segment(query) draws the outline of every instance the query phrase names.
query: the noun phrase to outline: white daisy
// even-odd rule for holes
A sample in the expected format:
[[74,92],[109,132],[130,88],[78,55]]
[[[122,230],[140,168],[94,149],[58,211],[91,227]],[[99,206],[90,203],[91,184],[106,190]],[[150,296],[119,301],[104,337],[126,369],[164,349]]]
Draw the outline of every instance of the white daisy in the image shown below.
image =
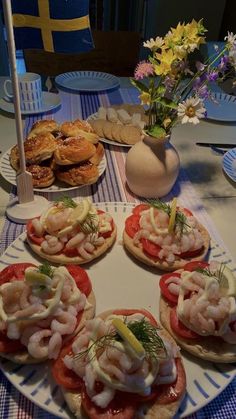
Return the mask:
[[180,103],[179,103],[177,111],[178,112],[178,116],[182,123],[182,124],[187,123],[191,123],[196,124],[200,122],[199,119],[203,118],[206,114],[206,110],[203,104],[203,101],[198,97],[191,97]]
[[232,33],[234,32],[228,32],[228,35],[223,39],[230,45],[231,49],[233,47],[235,47],[236,41],[236,35],[234,34]]

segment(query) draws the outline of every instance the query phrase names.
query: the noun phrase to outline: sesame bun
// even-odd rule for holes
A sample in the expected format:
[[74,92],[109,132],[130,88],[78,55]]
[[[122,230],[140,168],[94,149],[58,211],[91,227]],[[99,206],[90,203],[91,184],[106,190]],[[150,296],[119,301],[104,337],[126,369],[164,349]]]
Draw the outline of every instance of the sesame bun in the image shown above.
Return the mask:
[[236,345],[230,344],[216,337],[212,336],[204,337],[202,336],[197,339],[186,339],[177,335],[178,334],[174,333],[170,325],[170,315],[171,307],[165,299],[162,296],[160,299],[160,319],[162,324],[168,331],[173,337],[180,347],[195,356],[204,360],[213,361],[211,362],[231,363],[236,362]]
[[159,259],[155,260],[148,256],[143,252],[142,248],[134,245],[133,240],[124,230],[123,235],[123,243],[125,247],[135,258],[149,266],[165,271],[173,271],[182,268],[187,262],[194,261],[200,261],[205,259],[209,249],[210,243],[210,237],[208,232],[202,224],[198,223],[198,229],[202,236],[204,244],[200,253],[198,256],[191,258],[187,258],[183,259],[176,256],[176,260],[172,263],[169,263],[165,260],[161,260]]
[[117,230],[115,224],[112,232],[110,237],[106,238],[104,243],[95,249],[92,256],[90,260],[84,259],[80,256],[69,257],[65,255],[62,252],[61,254],[49,255],[42,251],[40,246],[32,242],[28,236],[27,240],[33,252],[40,256],[43,259],[45,259],[56,264],[81,264],[88,263],[104,254],[108,249],[112,246],[116,239]]
[[[85,310],[84,310],[80,320],[76,328],[72,334],[68,336],[63,336],[63,343],[67,342],[68,339],[70,339],[78,333],[83,327],[85,323],[85,321],[93,318],[95,314],[96,304],[95,296],[93,291],[92,290],[87,298],[87,302],[89,303],[89,307]],[[26,351],[20,351],[13,353],[0,353],[0,356],[9,360],[15,363],[22,364],[34,364],[41,363],[47,360],[47,357],[43,358],[37,359],[33,357],[25,350]]]
[[[185,394],[186,386],[186,379],[185,375],[184,368],[181,358],[177,358],[180,360],[180,367],[183,378],[182,389],[182,393],[178,400],[170,403],[162,404],[157,401],[147,403],[139,404],[137,412],[137,417],[141,417],[147,419],[169,419],[173,418],[178,410],[181,403]],[[78,391],[68,390],[62,387],[62,392],[70,410],[76,418],[84,419],[88,417],[84,411],[81,405],[81,395]],[[109,310],[102,313],[97,316],[103,319],[105,319],[112,314],[116,310]],[[162,334],[170,341],[175,345],[176,345],[173,339],[170,335],[166,330],[162,329]]]

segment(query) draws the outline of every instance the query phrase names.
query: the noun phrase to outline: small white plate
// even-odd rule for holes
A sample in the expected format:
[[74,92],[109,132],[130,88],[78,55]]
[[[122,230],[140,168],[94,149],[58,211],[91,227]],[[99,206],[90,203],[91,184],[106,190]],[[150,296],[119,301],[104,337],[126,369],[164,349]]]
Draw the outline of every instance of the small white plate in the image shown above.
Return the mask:
[[[52,93],[48,92],[42,92],[42,108],[39,110],[35,110],[29,111],[31,110],[23,111],[22,109],[21,113],[22,115],[26,115],[39,114],[47,112],[54,109],[59,106],[61,102],[59,94]],[[14,106],[13,102],[8,101],[1,97],[0,102],[0,109],[10,113],[15,113]]]
[[[0,172],[4,179],[8,182],[13,185],[16,185],[16,172],[12,167],[9,158],[11,149],[8,149],[2,156],[0,160]],[[67,191],[85,187],[90,185],[86,184],[77,186],[69,186],[71,185],[66,186],[66,184],[58,180],[54,180],[56,181],[50,186],[45,188],[34,188],[34,191],[41,192],[65,192]],[[99,173],[99,177],[103,174],[106,168],[106,159],[105,155],[104,155],[98,166]]]
[[[108,138],[99,137],[100,141],[107,144],[116,146],[121,147],[127,147],[129,148],[133,146],[130,144],[120,143],[120,142],[107,139]],[[95,114],[91,114],[87,119],[88,123],[91,120],[96,120],[97,118],[97,113],[93,113]]]
[[207,112],[207,114],[206,118],[214,120],[219,121],[231,122],[236,121],[236,96],[234,96],[223,93],[219,92],[221,93],[213,93],[212,97],[213,101],[208,99],[204,102]]
[[[96,309],[97,313],[113,308],[144,308],[150,311],[154,318],[158,316],[159,287],[158,282],[160,275],[155,269],[147,269],[137,263],[130,257],[121,244],[125,220],[130,214],[135,204],[118,202],[114,203],[104,203],[94,204],[100,209],[110,213],[117,226],[117,241],[109,252],[97,262],[90,265],[87,269],[93,285],[93,289],[96,296]],[[17,365],[0,358],[0,370],[21,393],[49,413],[61,418],[68,419],[72,417],[67,408],[60,390],[49,372],[49,364]],[[220,394],[235,377],[234,365],[226,364],[215,364],[211,362],[201,360],[183,352],[182,355],[187,377],[187,393],[179,412],[178,418],[183,418],[196,412]],[[8,265],[13,263],[24,262],[39,263],[38,257],[28,250],[25,233],[22,233],[8,248],[0,258],[0,271]],[[216,244],[211,246],[210,253],[210,259],[215,259],[223,263],[228,261],[229,255]],[[229,268],[235,271],[234,263],[228,263]]]
[[236,182],[236,148],[235,148],[228,151],[224,154],[222,162],[223,168],[223,169],[228,176],[235,182]]
[[119,79],[112,74],[94,71],[76,71],[74,72],[69,72],[58,75],[55,79],[56,84],[61,87],[74,91],[81,92],[79,91],[93,92],[106,91],[111,90],[118,89],[120,85]]

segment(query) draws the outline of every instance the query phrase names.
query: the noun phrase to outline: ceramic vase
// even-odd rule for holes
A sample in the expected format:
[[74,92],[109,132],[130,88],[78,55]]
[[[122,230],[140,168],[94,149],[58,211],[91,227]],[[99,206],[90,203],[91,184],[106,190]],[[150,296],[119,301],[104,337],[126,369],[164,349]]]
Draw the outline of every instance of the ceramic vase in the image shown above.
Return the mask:
[[127,183],[131,191],[136,195],[146,198],[159,198],[164,196],[170,192],[177,178],[179,172],[180,164],[179,156],[176,150],[170,142],[170,136],[163,139],[159,139],[151,136],[144,136],[143,140],[136,143],[129,151],[127,155],[125,167]]

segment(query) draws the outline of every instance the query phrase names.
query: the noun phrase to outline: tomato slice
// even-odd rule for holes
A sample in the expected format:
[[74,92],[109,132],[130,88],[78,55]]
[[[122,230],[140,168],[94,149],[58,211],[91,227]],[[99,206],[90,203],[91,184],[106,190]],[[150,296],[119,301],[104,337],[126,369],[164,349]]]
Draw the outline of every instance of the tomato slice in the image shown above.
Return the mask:
[[171,273],[168,273],[161,276],[159,283],[162,295],[166,298],[169,302],[177,304],[178,300],[178,296],[172,293],[171,292],[168,287],[169,284],[166,284],[166,282],[169,278],[174,277],[179,278],[181,277],[180,273],[175,272]]
[[43,237],[39,237],[35,235],[35,231],[32,222],[32,220],[29,220],[27,223],[26,228],[27,232],[27,236],[31,241],[40,246],[44,239]]
[[83,382],[83,380],[75,373],[71,370],[67,368],[63,360],[66,355],[72,354],[72,345],[71,343],[66,346],[62,348],[58,357],[54,362],[53,360],[52,369],[52,374],[57,384],[58,384],[68,389],[76,389],[80,390],[82,386]]
[[129,237],[133,238],[135,235],[140,229],[139,223],[140,217],[141,216],[133,214],[126,219],[125,224],[125,230]]
[[170,325],[174,333],[178,334],[177,335],[187,339],[196,339],[200,337],[200,335],[186,327],[178,318],[176,310],[176,307],[172,307],[170,313]]
[[182,396],[185,392],[186,388],[186,376],[185,371],[180,358],[176,358],[175,360],[177,371],[177,378],[174,384],[164,384],[157,386],[158,393],[156,399],[154,400],[160,404],[168,404],[177,400],[182,397]]
[[140,204],[138,205],[133,209],[132,213],[136,215],[139,215],[140,216],[142,211],[149,209],[150,209],[150,205],[146,204]]
[[197,268],[201,268],[203,269],[210,265],[209,264],[208,262],[200,261],[191,261],[193,262],[188,262],[183,268],[184,270],[192,272],[193,271],[197,269]]
[[90,294],[92,289],[92,285],[90,280],[86,271],[78,265],[72,264],[68,264],[66,267],[71,275],[74,279],[78,288],[80,289],[80,291],[86,295],[87,298],[89,294]]
[[113,314],[118,315],[128,316],[132,315],[136,313],[140,313],[147,317],[152,325],[154,326],[158,326],[158,324],[156,320],[149,311],[148,311],[144,309],[115,309],[117,310],[113,310]]
[[18,263],[16,264],[10,265],[3,269],[0,273],[0,286],[5,283],[8,282],[16,280],[22,280],[24,277],[24,273],[26,268],[31,267],[35,267],[35,265],[31,263]]
[[146,253],[150,256],[154,258],[159,259],[159,253],[161,249],[162,248],[158,245],[154,243],[147,239],[143,238],[142,237],[141,241],[143,248],[144,253]]
[[200,248],[195,250],[183,252],[179,254],[175,255],[183,259],[188,258],[192,258],[197,256],[202,252],[203,248],[203,247]]
[[21,340],[14,340],[7,337],[5,333],[0,332],[0,353],[14,353],[19,351],[25,349],[25,346],[19,341]]
[[[122,392],[116,392],[115,396],[106,408],[102,408],[98,407],[95,403],[93,403],[87,394],[86,389],[84,384],[81,391],[81,396],[82,406],[85,412],[90,419],[113,419],[111,418],[120,419],[133,419],[135,415],[136,410],[138,403],[130,399],[130,394]],[[99,384],[99,388],[101,392],[101,387]]]
[[62,249],[62,253],[69,257],[75,257],[79,255],[78,252],[77,248],[67,248],[66,246]]

